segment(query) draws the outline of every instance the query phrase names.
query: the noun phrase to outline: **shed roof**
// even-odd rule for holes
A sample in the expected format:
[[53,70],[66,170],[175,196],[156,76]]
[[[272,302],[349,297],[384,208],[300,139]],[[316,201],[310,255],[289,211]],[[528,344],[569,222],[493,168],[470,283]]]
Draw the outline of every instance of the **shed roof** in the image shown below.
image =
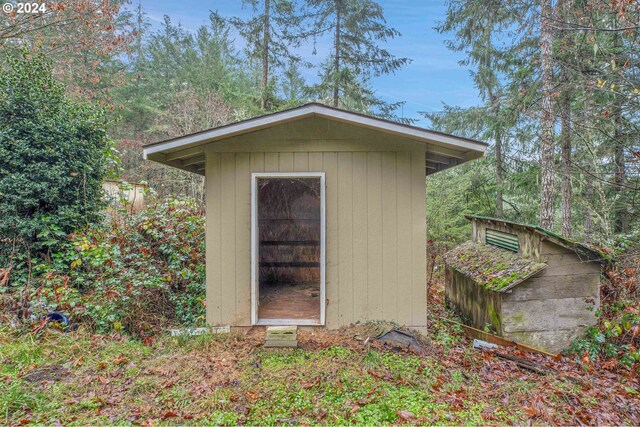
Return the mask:
[[524,258],[513,252],[496,247],[472,241],[468,241],[446,253],[443,258],[448,265],[472,279],[479,285],[496,292],[504,292],[516,286],[547,267],[547,263],[541,263],[529,258]]
[[614,262],[613,256],[598,247],[575,241],[560,235],[549,230],[536,225],[516,222],[498,218],[475,215],[464,215],[469,220],[478,220],[488,222],[502,223],[511,226],[523,228],[532,233],[536,233],[541,235],[548,241],[557,245],[568,249],[574,251],[577,255],[585,258],[589,261],[597,262],[603,264],[610,264]]
[[314,117],[319,117],[377,131],[383,134],[394,135],[410,141],[422,142],[427,154],[426,167],[429,174],[484,156],[488,144],[469,138],[456,136],[436,131],[353,112],[316,103],[309,103],[304,105],[183,136],[145,145],[143,149],[143,158],[204,175],[204,145],[269,128],[269,127]]

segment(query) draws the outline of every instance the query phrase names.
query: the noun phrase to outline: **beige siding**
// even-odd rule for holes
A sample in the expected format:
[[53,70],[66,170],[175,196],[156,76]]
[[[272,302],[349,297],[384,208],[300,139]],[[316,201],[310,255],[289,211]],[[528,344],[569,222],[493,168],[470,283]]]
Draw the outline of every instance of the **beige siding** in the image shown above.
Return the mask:
[[235,208],[236,204],[235,182],[236,178],[235,169],[236,169],[235,160],[236,155],[233,153],[223,153],[221,157],[220,170],[221,168],[221,203],[220,226],[221,244],[221,270],[220,274],[221,278],[221,317],[223,323],[232,323],[236,321],[236,290],[238,286],[236,282],[236,230],[235,226],[236,216]]
[[386,319],[410,326],[426,326],[425,249],[426,245],[425,210],[425,153],[421,151],[353,151],[275,152],[269,151],[219,152],[213,143],[207,147],[207,321],[214,325],[250,326],[251,322],[250,248],[251,172],[326,172],[326,325],[333,328],[356,321]]
[[398,306],[397,265],[397,259],[398,247],[397,236],[398,224],[396,186],[396,153],[384,153],[382,155],[382,239],[383,243],[382,270],[383,287],[382,298],[382,315],[383,319],[392,319],[397,318]]
[[235,260],[236,289],[235,314],[237,320],[250,318],[251,314],[250,306],[247,306],[246,301],[251,299],[251,288],[240,284],[250,282],[251,272],[241,260],[250,258],[251,254],[250,246],[248,247],[244,242],[250,241],[251,221],[251,209],[250,200],[247,200],[243,195],[251,193],[251,181],[245,178],[252,173],[251,164],[251,155],[248,153],[236,153],[236,165],[235,188],[236,196],[235,219],[235,247],[236,249]]
[[211,153],[207,155],[206,160],[209,172],[206,176],[206,198],[207,202],[206,209],[207,218],[206,239],[206,276],[207,282],[206,287],[207,305],[206,316],[208,324],[214,325],[218,325],[222,324],[222,285],[221,250],[222,246],[221,231],[221,211],[222,201],[221,188],[222,184],[221,173],[221,157],[220,153]]
[[411,309],[412,305],[411,280],[411,243],[412,239],[411,208],[411,170],[410,153],[404,152],[396,153],[396,175],[397,179],[396,184],[397,237],[398,248],[396,256],[397,258],[397,274],[396,283],[398,295],[397,308],[397,320],[402,324],[411,324]]
[[381,153],[371,152],[367,154],[367,177],[366,181],[367,189],[367,229],[366,233],[367,237],[367,253],[368,257],[367,274],[367,283],[368,287],[367,300],[367,317],[372,318],[382,313],[383,277],[382,279],[383,264],[382,266],[383,254],[382,217],[382,158]]
[[426,276],[427,262],[426,247],[426,189],[423,184],[425,180],[424,171],[425,153],[412,153],[411,164],[411,222],[412,226],[411,239],[411,254],[412,258],[411,273],[412,317],[411,324],[416,325],[423,324],[427,315],[426,306],[423,302],[427,300]]
[[338,192],[334,189],[338,189],[338,170],[337,153],[323,153],[323,169],[326,175],[326,286],[326,317],[327,325],[338,324],[340,309],[339,284],[340,282],[338,273],[339,259],[338,254],[338,222],[335,220],[338,216]]
[[[348,324],[354,322],[354,295],[353,254],[353,185],[352,162],[352,153],[341,151],[338,155],[338,180],[336,189],[338,193],[338,216],[332,219],[338,223],[338,239],[333,243],[338,245],[338,277],[339,317],[335,320],[339,324]],[[331,221],[331,218],[327,217],[327,221]],[[331,243],[327,241],[327,246]]]
[[353,185],[352,212],[352,229],[353,237],[352,241],[353,253],[352,261],[353,269],[353,311],[355,319],[364,318],[368,318],[369,314],[367,308],[369,302],[367,276],[368,267],[367,222],[368,217],[367,214],[367,153],[363,152],[353,153],[352,163],[352,170],[353,176],[352,181]]

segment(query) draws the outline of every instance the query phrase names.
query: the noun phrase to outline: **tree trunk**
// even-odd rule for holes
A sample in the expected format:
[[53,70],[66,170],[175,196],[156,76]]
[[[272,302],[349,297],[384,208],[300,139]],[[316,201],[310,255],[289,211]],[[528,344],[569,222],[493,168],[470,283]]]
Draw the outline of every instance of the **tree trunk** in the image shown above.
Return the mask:
[[572,233],[572,185],[571,181],[572,155],[571,137],[570,130],[571,123],[570,100],[568,84],[569,86],[569,81],[566,75],[566,70],[562,69],[562,81],[564,84],[562,89],[561,110],[561,150],[562,154],[561,171],[562,178],[561,187],[561,198],[562,234],[566,237],[570,237]]
[[[497,80],[493,74],[494,70],[492,62],[492,56],[491,52],[493,52],[491,37],[491,32],[493,28],[493,21],[491,18],[485,27],[483,39],[484,39],[486,52],[490,52],[484,55],[484,60],[481,62],[491,74],[494,79],[489,79],[489,83],[487,86],[487,93],[490,103],[490,107],[493,123],[500,123],[500,108],[499,97],[494,94],[494,85]],[[493,133],[493,137],[495,142],[495,162],[496,184],[496,217],[501,218],[504,216],[503,200],[503,190],[504,174],[503,159],[502,136],[502,125],[499,124]]]
[[504,169],[503,165],[502,144],[502,135],[498,132],[495,137],[495,150],[496,186],[496,216],[500,218],[504,217],[503,202],[503,191],[502,191],[504,179]]
[[555,175],[554,156],[555,152],[553,98],[552,49],[553,38],[551,16],[553,12],[551,0],[541,0],[540,54],[541,58],[542,108],[540,124],[541,128],[540,157],[541,181],[540,216],[540,226],[549,229],[553,228],[555,204],[554,196],[555,190]]
[[261,105],[262,109],[266,109],[267,105],[267,93],[269,66],[269,53],[270,31],[270,0],[265,0],[264,21],[263,46],[262,59],[262,73],[261,90],[262,88]]
[[[494,135],[495,145],[495,160],[496,182],[496,217],[501,218],[504,216],[503,201],[503,193],[504,171],[503,159],[502,136],[501,131],[496,131]],[[493,90],[489,88],[488,92],[492,110],[493,120],[497,120],[500,112],[500,106],[497,99],[493,94]]]
[[[625,152],[624,153],[625,144],[624,137],[622,111],[623,97],[616,93],[614,104],[614,139],[613,143],[615,172],[614,177],[614,191],[615,195],[614,210],[614,233],[621,233],[627,231],[628,227],[628,220],[626,212],[626,207],[623,199],[624,193],[624,186],[626,175]],[[623,49],[622,40],[620,34],[616,32],[615,39],[615,52],[618,56],[623,54]]]
[[340,76],[340,52],[341,42],[340,38],[341,34],[341,20],[342,4],[342,0],[335,0],[336,12],[335,46],[334,59],[334,76],[333,99],[333,107],[339,107],[339,98]]
[[614,183],[614,191],[615,195],[614,208],[614,233],[620,233],[624,232],[628,229],[628,224],[625,206],[623,198],[624,183],[626,178],[626,170],[623,135],[622,128],[622,105],[621,97],[617,96],[614,108],[614,123],[615,127],[614,134],[614,162],[615,166]]
[[593,200],[594,196],[592,181],[592,179],[590,176],[586,176],[585,184],[584,223],[584,237],[586,242],[593,242],[593,219],[592,208],[591,204]]

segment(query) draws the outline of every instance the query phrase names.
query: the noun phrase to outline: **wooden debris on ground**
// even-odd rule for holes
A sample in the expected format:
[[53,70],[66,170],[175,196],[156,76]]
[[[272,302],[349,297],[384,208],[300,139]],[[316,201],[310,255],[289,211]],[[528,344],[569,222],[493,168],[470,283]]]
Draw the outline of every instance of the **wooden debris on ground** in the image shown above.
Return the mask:
[[477,329],[467,325],[453,321],[449,319],[441,318],[441,320],[460,326],[463,329],[465,336],[471,339],[477,339],[505,347],[514,347],[523,352],[541,354],[550,357],[556,358],[558,355],[520,343]]
[[557,373],[557,370],[529,360],[522,358],[506,354],[501,353],[497,351],[492,351],[496,356],[506,360],[509,360],[514,362],[520,367],[542,375],[545,375],[551,373]]

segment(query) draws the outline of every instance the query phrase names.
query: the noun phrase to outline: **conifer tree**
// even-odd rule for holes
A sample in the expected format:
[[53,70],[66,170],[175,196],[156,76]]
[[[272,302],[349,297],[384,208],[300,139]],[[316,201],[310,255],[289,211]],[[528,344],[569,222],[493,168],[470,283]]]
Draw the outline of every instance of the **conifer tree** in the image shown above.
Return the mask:
[[275,95],[275,86],[272,82],[275,68],[283,68],[289,65],[291,61],[300,62],[300,57],[294,52],[294,48],[300,45],[299,29],[302,21],[302,17],[296,6],[296,3],[290,0],[242,0],[244,5],[249,6],[253,12],[253,16],[249,19],[234,17],[229,20],[247,42],[246,52],[249,59],[260,63],[260,105],[263,110],[270,110],[273,106]]
[[305,34],[316,39],[327,35],[331,40],[331,54],[322,65],[321,82],[310,89],[311,93],[325,99],[334,107],[350,105],[362,111],[377,109],[379,115],[390,115],[399,104],[388,104],[376,97],[369,85],[370,77],[393,73],[411,61],[407,58],[399,58],[380,46],[388,40],[400,36],[399,32],[387,25],[382,7],[376,2],[372,0],[306,0],[309,7],[308,15],[313,19],[311,30]]

